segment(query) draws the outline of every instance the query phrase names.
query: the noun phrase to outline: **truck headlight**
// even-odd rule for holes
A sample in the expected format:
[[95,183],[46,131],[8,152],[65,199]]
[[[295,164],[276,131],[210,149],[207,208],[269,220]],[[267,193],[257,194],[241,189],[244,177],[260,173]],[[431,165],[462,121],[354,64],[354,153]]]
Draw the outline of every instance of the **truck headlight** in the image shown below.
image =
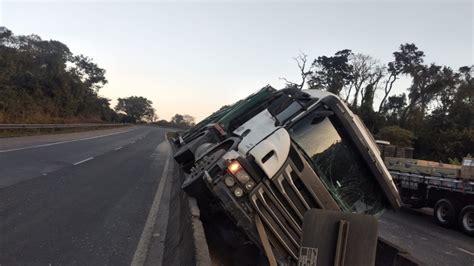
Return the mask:
[[250,182],[250,177],[246,171],[245,170],[241,170],[235,174],[235,176],[239,181],[240,183],[244,184],[248,182],[249,180]]
[[249,175],[243,168],[239,162],[235,160],[236,161],[232,161],[228,166],[228,171],[233,175],[234,175],[237,180],[243,185],[250,181],[250,177]]
[[227,167],[230,173],[234,175],[236,174],[234,173],[236,173],[242,169],[242,167],[238,161],[235,160],[231,162]]
[[234,178],[233,177],[228,175],[228,176],[225,177],[224,182],[226,186],[230,187],[234,186],[235,182]]
[[237,187],[234,191],[234,195],[239,198],[243,196],[243,190],[239,187]]
[[252,190],[255,185],[256,184],[252,181],[250,181],[246,183],[245,186],[246,190],[248,191]]

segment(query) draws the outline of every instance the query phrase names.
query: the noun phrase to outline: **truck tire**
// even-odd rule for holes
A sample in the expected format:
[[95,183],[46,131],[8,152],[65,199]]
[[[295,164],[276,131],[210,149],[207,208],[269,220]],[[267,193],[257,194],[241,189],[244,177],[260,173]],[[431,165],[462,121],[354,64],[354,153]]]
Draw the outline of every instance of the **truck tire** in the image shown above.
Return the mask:
[[216,140],[215,132],[210,130],[201,133],[198,137],[194,139],[190,142],[184,145],[175,153],[174,158],[177,163],[181,165],[181,167],[185,173],[190,173],[191,168],[194,164],[197,158],[195,155],[196,150],[201,144],[206,143],[214,143],[218,140]]
[[441,199],[436,202],[436,203],[434,207],[433,217],[436,223],[441,226],[444,227],[449,228],[451,227],[455,224],[457,215],[457,211],[455,206],[450,200],[446,199]]
[[459,224],[461,229],[466,235],[470,236],[474,236],[474,205],[466,205],[461,211],[459,215]]

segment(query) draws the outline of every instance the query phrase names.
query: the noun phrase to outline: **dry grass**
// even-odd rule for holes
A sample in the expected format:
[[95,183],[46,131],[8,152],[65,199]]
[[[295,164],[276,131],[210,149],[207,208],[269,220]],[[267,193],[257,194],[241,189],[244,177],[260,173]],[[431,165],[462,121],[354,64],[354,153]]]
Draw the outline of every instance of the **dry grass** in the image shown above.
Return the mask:
[[31,113],[24,117],[7,115],[7,114],[0,112],[0,124],[63,124],[86,123],[97,123],[104,122],[98,117],[61,117],[39,112],[37,113]]
[[32,129],[0,129],[0,138],[12,137],[27,136],[39,135],[56,134],[69,133],[89,131],[105,129],[109,129],[116,128],[124,126],[103,126],[97,125],[99,126],[87,127],[64,128],[54,128]]

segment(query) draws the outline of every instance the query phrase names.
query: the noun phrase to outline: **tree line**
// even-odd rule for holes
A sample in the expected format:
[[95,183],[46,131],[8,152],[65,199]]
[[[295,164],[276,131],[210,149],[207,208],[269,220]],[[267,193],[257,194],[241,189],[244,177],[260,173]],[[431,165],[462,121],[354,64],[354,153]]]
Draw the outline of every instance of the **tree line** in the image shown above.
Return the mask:
[[[361,117],[370,130],[378,138],[390,141],[394,144],[402,147],[413,146],[417,158],[448,162],[457,162],[469,153],[474,152],[474,81],[473,76],[474,66],[463,66],[456,70],[450,67],[431,63],[425,63],[425,53],[412,43],[400,44],[398,51],[393,52],[393,61],[383,63],[369,55],[358,53],[345,49],[328,56],[320,56],[311,61],[306,54],[302,53],[295,58],[301,75],[301,82],[292,82],[285,79],[288,87],[306,88],[327,90],[339,96],[347,102],[353,111]],[[393,89],[401,78],[408,78],[411,82],[403,93],[393,94]],[[375,104],[376,96],[379,96],[380,103]]]
[[[132,96],[124,98],[119,98],[115,108],[111,108],[109,99],[99,95],[99,91],[107,82],[105,69],[101,68],[89,57],[82,55],[74,55],[66,45],[58,41],[52,40],[43,40],[39,35],[14,35],[11,30],[0,26],[0,123],[63,123],[86,122],[122,122],[126,123],[149,122],[156,122],[158,118],[150,100],[140,96]],[[187,115],[177,115],[170,121],[160,120],[179,126],[188,126],[194,123],[194,118]]]
[[99,89],[108,82],[105,76],[105,70],[99,67],[90,58],[83,55],[74,55],[64,43],[52,40],[43,40],[37,35],[15,35],[8,29],[0,26],[0,123],[54,122],[95,121],[113,121],[114,112],[110,107],[110,100],[98,95]]
[[[416,157],[442,161],[458,161],[465,155],[474,151],[474,86],[473,78],[474,66],[464,66],[456,70],[449,67],[432,63],[425,63],[425,53],[413,43],[401,44],[390,62],[383,63],[369,55],[354,52],[348,49],[341,50],[332,55],[322,55],[311,61],[306,54],[301,54],[295,59],[301,74],[301,81],[293,82],[286,80],[288,87],[316,89],[326,90],[340,96],[364,121],[370,130],[378,138],[388,140],[399,146],[414,146]],[[194,124],[194,118],[188,115],[176,114],[170,121],[159,120],[150,100],[139,96],[120,98],[115,108],[111,108],[109,99],[98,95],[99,91],[107,82],[106,71],[85,55],[74,55],[65,44],[54,40],[43,40],[37,35],[15,35],[5,27],[0,27],[0,123],[54,123],[77,122],[121,122],[134,123],[143,121],[156,123],[167,126],[188,127]],[[402,94],[394,94],[393,90],[401,78],[407,78],[412,81]],[[380,103],[375,104],[377,95]]]

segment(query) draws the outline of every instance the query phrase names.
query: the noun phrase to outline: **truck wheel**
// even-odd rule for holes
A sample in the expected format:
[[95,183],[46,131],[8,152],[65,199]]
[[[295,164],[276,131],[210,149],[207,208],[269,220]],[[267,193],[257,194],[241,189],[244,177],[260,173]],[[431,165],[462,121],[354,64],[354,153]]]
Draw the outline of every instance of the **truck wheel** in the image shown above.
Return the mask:
[[474,236],[474,205],[466,205],[461,211],[459,217],[459,223],[462,230],[466,235],[470,236]]
[[455,223],[457,214],[456,211],[455,205],[450,201],[446,199],[441,199],[436,202],[436,203],[434,207],[433,217],[436,223],[441,226],[448,228],[453,226]]
[[206,143],[211,143],[215,142],[215,133],[212,131],[206,130],[208,131],[203,132],[189,142],[182,146],[175,154],[174,159],[181,165],[184,172],[189,174],[192,166],[196,162],[197,158],[195,155],[196,150],[201,144]]

